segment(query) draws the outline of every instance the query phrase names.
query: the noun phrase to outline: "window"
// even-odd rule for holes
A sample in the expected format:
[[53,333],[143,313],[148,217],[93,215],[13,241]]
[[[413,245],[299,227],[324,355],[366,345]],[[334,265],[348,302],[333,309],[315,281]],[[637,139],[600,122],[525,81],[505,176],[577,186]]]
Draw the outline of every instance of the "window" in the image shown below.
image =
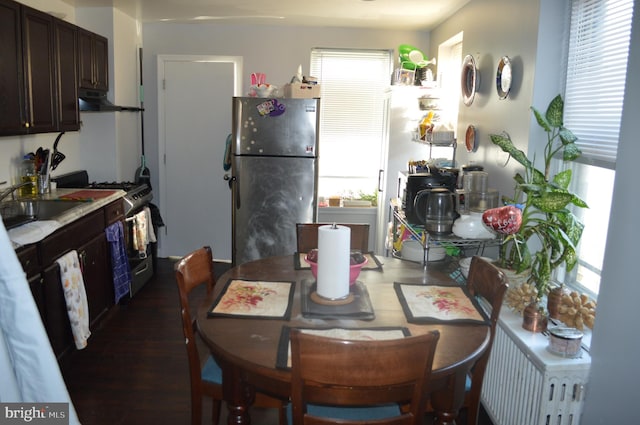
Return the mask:
[[579,259],[578,267],[568,276],[559,275],[558,279],[570,284],[575,284],[594,295],[598,294],[600,282],[600,271],[602,267],[615,172],[615,164],[625,86],[633,4],[633,0],[572,0],[571,5],[571,20],[569,33],[565,96],[564,124],[579,138],[578,143],[583,153],[579,163],[570,165],[573,171],[572,189],[588,203],[589,209],[577,209],[573,212],[583,220],[585,227],[578,251]]
[[438,50],[438,82],[443,95],[441,100],[442,104],[441,108],[445,111],[443,118],[443,122],[450,123],[453,129],[457,129],[457,124],[459,101],[461,97],[461,89],[460,78],[462,62],[462,53],[463,33],[461,32],[439,45]]
[[361,50],[313,48],[311,54],[311,75],[318,78],[321,87],[319,188],[318,195],[324,197],[364,193],[368,194],[377,193],[378,185],[378,175],[384,138],[385,96],[385,89],[389,87],[392,65],[392,52],[388,50]]

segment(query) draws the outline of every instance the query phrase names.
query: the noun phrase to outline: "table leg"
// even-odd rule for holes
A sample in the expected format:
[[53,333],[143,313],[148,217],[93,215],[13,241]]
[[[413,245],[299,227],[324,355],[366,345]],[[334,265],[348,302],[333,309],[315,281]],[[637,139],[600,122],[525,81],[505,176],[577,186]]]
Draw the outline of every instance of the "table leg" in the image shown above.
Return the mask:
[[227,405],[228,412],[227,425],[251,425],[251,420],[249,413],[249,408],[253,400],[253,396],[254,392],[245,384],[241,371],[237,368],[227,364],[222,367],[223,373],[223,395]]
[[456,419],[463,404],[464,400],[465,391],[466,369],[457,372],[448,378],[447,385],[443,388],[432,393],[431,398],[431,403],[435,412],[435,418],[434,425],[456,425]]

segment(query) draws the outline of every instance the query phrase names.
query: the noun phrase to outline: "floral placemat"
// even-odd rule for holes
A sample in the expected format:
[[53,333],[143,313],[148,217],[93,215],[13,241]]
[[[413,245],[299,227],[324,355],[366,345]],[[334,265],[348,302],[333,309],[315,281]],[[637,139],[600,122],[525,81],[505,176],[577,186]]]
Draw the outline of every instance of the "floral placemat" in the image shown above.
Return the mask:
[[[369,252],[363,254],[368,261],[362,268],[361,270],[369,270],[382,271],[382,264],[373,252]],[[297,270],[310,269],[309,265],[305,260],[307,253],[303,253],[296,252],[294,255],[294,268]]]
[[294,292],[294,282],[286,281],[265,281],[234,279],[229,279],[223,290],[207,313],[211,318],[216,316],[233,317],[276,319],[290,319],[291,309]]
[[366,286],[361,282],[357,280],[354,284],[350,286],[349,290],[353,297],[353,301],[346,304],[329,305],[316,303],[311,299],[311,295],[316,289],[316,284],[315,280],[303,279],[301,283],[301,308],[303,317],[308,318],[333,319],[344,319],[371,320],[375,319],[375,313]]
[[465,288],[457,286],[419,285],[394,282],[394,288],[401,304],[408,322],[413,323],[457,323],[461,322],[489,324],[488,318],[475,299],[471,298]]
[[[406,327],[377,327],[375,328],[359,328],[355,329],[343,328],[300,328],[303,332],[326,337],[347,340],[387,340],[403,338],[411,335],[410,332]],[[283,326],[278,346],[278,350],[276,366],[281,369],[287,369],[291,367],[291,357],[290,334],[292,328],[288,326]]]

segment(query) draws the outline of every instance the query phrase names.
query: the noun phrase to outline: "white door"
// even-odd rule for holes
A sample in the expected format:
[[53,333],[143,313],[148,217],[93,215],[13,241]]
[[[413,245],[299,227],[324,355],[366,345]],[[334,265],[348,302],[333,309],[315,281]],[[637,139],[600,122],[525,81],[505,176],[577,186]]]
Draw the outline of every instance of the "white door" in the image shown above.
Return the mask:
[[227,136],[231,131],[231,115],[232,97],[240,93],[241,57],[211,57],[162,55],[158,57],[159,149],[160,159],[159,176],[161,197],[159,206],[165,226],[160,229],[159,252],[160,257],[181,256],[205,245],[212,246],[215,258],[231,260],[231,194],[227,183],[224,179],[223,161]]

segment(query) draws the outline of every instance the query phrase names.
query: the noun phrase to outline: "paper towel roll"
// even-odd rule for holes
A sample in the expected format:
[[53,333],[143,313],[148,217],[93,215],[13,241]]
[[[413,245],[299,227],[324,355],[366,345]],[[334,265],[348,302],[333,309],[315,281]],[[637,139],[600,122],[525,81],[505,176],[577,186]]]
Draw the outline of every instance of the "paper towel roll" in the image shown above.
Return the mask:
[[350,249],[350,228],[345,226],[326,225],[318,227],[318,253],[317,294],[322,297],[329,299],[339,299],[347,297],[349,293]]

